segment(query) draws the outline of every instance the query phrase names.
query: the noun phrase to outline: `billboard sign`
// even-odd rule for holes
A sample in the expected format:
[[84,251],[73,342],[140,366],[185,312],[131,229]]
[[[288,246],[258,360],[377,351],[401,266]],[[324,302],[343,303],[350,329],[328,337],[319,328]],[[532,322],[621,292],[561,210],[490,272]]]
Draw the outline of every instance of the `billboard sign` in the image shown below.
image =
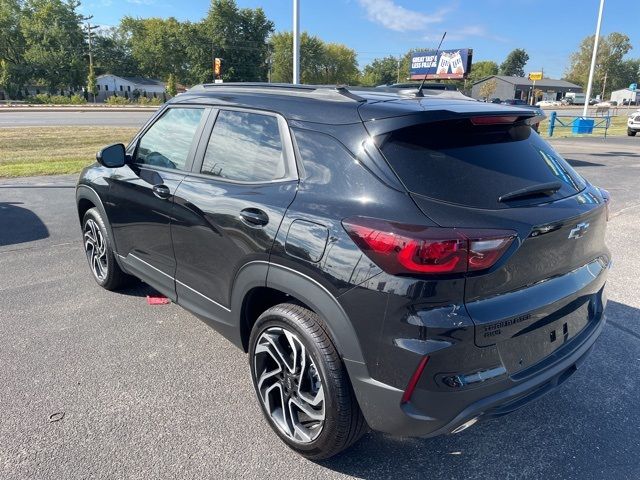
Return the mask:
[[422,51],[413,52],[411,60],[410,77],[413,80],[422,80],[426,75],[426,79],[462,79],[467,77],[471,70],[472,56],[472,49],[455,49],[453,50],[442,50],[438,52],[434,50]]
[[543,79],[543,72],[530,72],[528,76],[529,80],[534,81],[538,81]]

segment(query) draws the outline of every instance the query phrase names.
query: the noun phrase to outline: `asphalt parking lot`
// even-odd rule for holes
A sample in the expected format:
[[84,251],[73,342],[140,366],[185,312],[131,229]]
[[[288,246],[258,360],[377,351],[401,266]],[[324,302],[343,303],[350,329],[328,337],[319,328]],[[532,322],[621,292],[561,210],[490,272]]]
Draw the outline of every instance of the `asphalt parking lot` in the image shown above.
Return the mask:
[[640,258],[636,252],[640,231],[640,138],[554,140],[554,145],[587,179],[611,191],[614,199],[607,240],[616,260],[608,284],[607,326],[587,362],[560,389],[506,417],[481,423],[457,435],[430,439],[399,439],[371,432],[347,453],[322,463],[309,462],[285,448],[263,420],[251,386],[246,355],[177,305],[148,306],[144,297],[150,290],[144,285],[119,293],[104,292],[91,278],[81,246],[72,176],[0,181],[0,479],[161,478],[183,479],[222,478],[340,479],[487,478],[550,478],[601,479],[640,478]]

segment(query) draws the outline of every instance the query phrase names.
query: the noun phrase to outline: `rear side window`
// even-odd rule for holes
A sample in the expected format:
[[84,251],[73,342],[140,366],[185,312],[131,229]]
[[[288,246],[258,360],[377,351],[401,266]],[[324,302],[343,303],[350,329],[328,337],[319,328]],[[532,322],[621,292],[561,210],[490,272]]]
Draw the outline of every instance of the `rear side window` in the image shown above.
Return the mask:
[[264,182],[284,178],[286,174],[285,162],[278,122],[275,116],[246,112],[221,110],[218,115],[208,143],[203,164],[201,169],[201,173],[236,181],[257,182]]
[[146,131],[139,141],[134,161],[137,163],[168,168],[184,170],[193,141],[204,111],[202,108],[170,108]]
[[506,208],[510,205],[497,201],[500,196],[525,188],[544,183],[559,182],[562,186],[553,196],[531,198],[517,205],[532,204],[568,197],[584,189],[586,183],[563,158],[526,125],[517,126],[507,125],[475,126],[467,119],[459,120],[411,126],[378,137],[376,141],[387,160],[409,191],[438,200],[471,207],[489,209]]

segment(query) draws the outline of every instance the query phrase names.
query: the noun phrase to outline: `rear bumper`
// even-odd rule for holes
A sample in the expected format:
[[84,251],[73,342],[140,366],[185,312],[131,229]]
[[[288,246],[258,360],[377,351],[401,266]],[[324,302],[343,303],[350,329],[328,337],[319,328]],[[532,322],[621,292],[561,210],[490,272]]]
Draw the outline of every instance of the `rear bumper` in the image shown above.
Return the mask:
[[[411,403],[401,405],[402,390],[369,378],[365,364],[346,360],[354,389],[364,415],[371,429],[399,436],[430,437],[451,433],[462,425],[474,419],[483,420],[507,414],[548,393],[561,384],[575,372],[590,352],[594,343],[602,331],[605,321],[602,313],[599,317],[569,343],[555,352],[535,367],[535,372],[520,378],[510,377],[492,386],[490,395],[478,397],[480,388],[468,391],[452,392],[438,395],[442,410],[425,413],[417,408]],[[447,394],[456,405],[465,402],[464,396],[468,397],[467,406],[451,419],[448,419]],[[428,395],[431,393],[422,391],[418,395]]]

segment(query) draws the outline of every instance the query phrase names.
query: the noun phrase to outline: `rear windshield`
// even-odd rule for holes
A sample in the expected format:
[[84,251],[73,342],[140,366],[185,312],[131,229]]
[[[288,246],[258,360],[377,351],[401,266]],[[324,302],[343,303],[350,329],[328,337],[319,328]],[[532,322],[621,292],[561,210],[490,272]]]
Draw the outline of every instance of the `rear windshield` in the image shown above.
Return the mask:
[[[545,202],[571,196],[585,188],[585,182],[563,158],[526,125],[515,126],[511,125],[475,126],[467,119],[416,125],[401,129],[379,136],[376,141],[387,160],[410,192],[442,201],[478,208],[497,209]],[[497,198],[518,190],[552,182],[560,183],[561,188],[551,196],[537,195],[511,202],[499,202]]]

